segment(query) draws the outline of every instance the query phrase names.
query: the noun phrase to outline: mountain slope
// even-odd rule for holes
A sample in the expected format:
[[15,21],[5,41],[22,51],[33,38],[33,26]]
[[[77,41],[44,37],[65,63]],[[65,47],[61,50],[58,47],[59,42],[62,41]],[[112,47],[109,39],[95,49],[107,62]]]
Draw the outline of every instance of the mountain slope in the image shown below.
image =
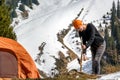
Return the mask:
[[[68,28],[68,26],[77,15],[82,8],[84,8],[84,10],[79,18],[80,19],[84,18],[84,21],[87,22],[91,22],[94,20],[99,20],[106,12],[110,10],[111,6],[113,0],[109,0],[109,4],[108,1],[106,0],[65,0],[39,0],[40,4],[39,6],[35,6],[34,5],[33,10],[27,9],[31,12],[28,13],[30,14],[28,19],[27,20],[23,20],[20,18],[18,19],[20,22],[14,29],[17,35],[18,42],[22,44],[30,54],[33,59],[35,60],[37,56],[37,55],[40,51],[39,52],[39,47],[41,44],[41,43],[45,42],[46,44],[44,47],[43,53],[45,53],[40,57],[40,61],[44,61],[45,59],[45,63],[37,64],[36,62],[37,67],[41,70],[44,71],[49,77],[51,74],[51,69],[55,68],[56,67],[55,63],[55,59],[52,57],[50,56],[56,56],[54,57],[59,58],[58,53],[59,51],[63,52],[67,57],[66,51],[67,53],[67,49],[65,48],[64,50],[61,46],[63,45],[57,40],[57,33],[64,29]],[[69,45],[73,43],[67,42],[68,41],[72,39],[68,38],[71,36],[66,36],[68,37],[64,39],[65,44],[70,48],[75,46]],[[76,50],[72,50],[77,54],[79,55],[79,52],[76,52]],[[80,67],[78,66],[74,67],[75,68],[77,69]],[[69,68],[74,66],[68,66],[68,70]],[[83,70],[86,71],[86,68]],[[75,63],[70,63],[73,64]],[[108,4],[106,4],[107,2]]]

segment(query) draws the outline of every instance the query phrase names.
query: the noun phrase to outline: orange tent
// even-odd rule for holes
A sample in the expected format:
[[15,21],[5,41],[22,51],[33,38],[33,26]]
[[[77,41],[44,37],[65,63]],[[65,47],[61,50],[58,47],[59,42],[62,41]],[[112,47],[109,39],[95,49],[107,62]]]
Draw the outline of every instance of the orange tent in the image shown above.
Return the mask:
[[13,78],[24,78],[22,79],[29,78],[40,78],[40,75],[38,71],[34,62],[29,54],[19,43],[14,40],[7,38],[0,37],[0,77]]

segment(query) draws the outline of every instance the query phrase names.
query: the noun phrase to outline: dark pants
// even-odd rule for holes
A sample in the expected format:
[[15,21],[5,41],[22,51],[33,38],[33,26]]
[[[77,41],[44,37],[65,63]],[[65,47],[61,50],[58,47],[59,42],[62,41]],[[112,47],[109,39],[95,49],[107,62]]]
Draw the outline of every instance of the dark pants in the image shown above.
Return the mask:
[[106,44],[104,40],[103,44],[102,44],[97,48],[92,48],[91,46],[92,58],[92,70],[93,72],[91,73],[96,74],[100,74],[100,62],[106,47]]

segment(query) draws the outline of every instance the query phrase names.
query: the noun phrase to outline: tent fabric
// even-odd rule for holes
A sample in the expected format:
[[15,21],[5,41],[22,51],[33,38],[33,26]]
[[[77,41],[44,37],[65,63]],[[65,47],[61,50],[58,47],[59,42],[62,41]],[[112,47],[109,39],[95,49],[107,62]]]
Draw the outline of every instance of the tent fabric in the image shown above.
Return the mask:
[[8,38],[0,37],[0,51],[5,51],[11,53],[17,58],[18,66],[18,76],[16,77],[21,78],[40,78],[40,75],[38,71],[34,62],[29,54],[25,49],[25,47],[24,49],[22,45],[21,45],[16,41]]
[[4,51],[0,51],[0,76],[1,78],[4,77],[8,78],[6,77],[14,78],[18,75],[18,71],[16,70],[18,70],[17,61],[16,57],[12,54]]

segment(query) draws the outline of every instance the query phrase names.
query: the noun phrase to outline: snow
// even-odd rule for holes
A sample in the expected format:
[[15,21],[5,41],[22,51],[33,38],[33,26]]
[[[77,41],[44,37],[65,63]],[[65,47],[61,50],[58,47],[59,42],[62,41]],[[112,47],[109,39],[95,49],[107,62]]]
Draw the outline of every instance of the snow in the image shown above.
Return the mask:
[[[61,47],[62,45],[61,43],[57,41],[57,37],[56,34],[63,29],[69,28],[68,27],[68,26],[77,15],[82,8],[84,8],[84,10],[81,15],[78,19],[84,19],[82,20],[86,23],[91,22],[95,20],[101,20],[102,16],[106,13],[109,12],[112,6],[112,4],[113,0],[71,0],[39,0],[40,4],[41,5],[37,6],[33,4],[33,10],[32,10],[27,7],[26,8],[29,12],[29,18],[24,20],[22,18],[20,15],[20,11],[17,9],[16,9],[18,16],[19,14],[18,18],[14,19],[14,21],[17,21],[20,23],[18,25],[14,25],[14,23],[13,21],[14,29],[14,30],[17,36],[17,40],[29,53],[33,59],[34,61],[36,58],[38,53],[40,52],[38,48],[42,42],[45,42],[46,44],[44,48],[44,54],[41,56],[40,61],[46,60],[45,61],[45,63],[41,63],[41,64],[36,63],[37,68],[43,71],[49,76],[51,76],[51,69],[55,68],[55,59],[52,57],[59,58],[58,53],[58,51],[62,51],[63,52],[65,56],[69,56],[66,54],[67,50],[68,49],[64,49]],[[65,36],[64,41],[65,44],[79,56],[80,56],[80,52],[79,50],[75,49],[75,44],[72,43],[71,36],[74,36],[73,29],[75,28],[72,28],[70,32]],[[83,72],[90,73],[91,73],[91,53],[89,49],[87,49],[87,57],[90,59],[86,61],[83,61]],[[77,61],[77,59],[76,59],[68,63],[67,68],[69,72],[72,69],[77,69],[79,72],[79,67],[80,67]],[[80,41],[80,39],[78,38],[74,38],[74,40],[76,40]]]
[[115,72],[117,73],[113,73],[104,75],[103,74],[101,78],[98,79],[100,80],[109,80],[107,79],[114,80],[120,80],[120,72]]

